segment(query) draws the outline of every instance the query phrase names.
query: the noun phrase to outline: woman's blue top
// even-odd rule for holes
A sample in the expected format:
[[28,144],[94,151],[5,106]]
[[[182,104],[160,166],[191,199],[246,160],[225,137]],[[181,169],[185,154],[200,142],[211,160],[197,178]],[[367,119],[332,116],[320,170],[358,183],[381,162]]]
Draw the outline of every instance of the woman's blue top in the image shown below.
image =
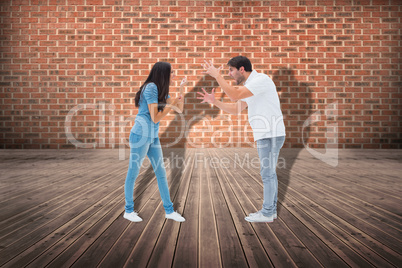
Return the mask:
[[[159,130],[159,123],[154,123],[151,118],[149,110],[148,105],[154,103],[158,103],[158,90],[157,86],[153,83],[148,83],[142,91],[141,94],[139,104],[139,108],[137,116],[136,116],[134,125],[131,131],[136,134],[153,138],[157,138]],[[167,98],[171,97],[168,94]]]

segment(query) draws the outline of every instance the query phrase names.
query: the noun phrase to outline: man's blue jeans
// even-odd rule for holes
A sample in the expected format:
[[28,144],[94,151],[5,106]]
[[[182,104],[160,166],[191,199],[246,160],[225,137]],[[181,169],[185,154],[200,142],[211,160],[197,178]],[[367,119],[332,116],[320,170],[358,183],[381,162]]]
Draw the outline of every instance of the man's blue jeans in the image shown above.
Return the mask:
[[128,214],[134,211],[134,203],[133,196],[135,181],[138,176],[140,169],[146,155],[147,155],[151,163],[156,176],[159,190],[166,214],[174,213],[173,206],[170,197],[165,168],[164,166],[162,150],[159,138],[152,138],[143,136],[130,132],[130,156],[128,172],[126,177],[124,191],[125,189],[125,210]]
[[277,212],[277,205],[278,183],[276,171],[276,167],[278,160],[280,150],[283,145],[285,140],[285,136],[279,136],[281,137],[276,137],[257,140],[257,148],[260,160],[260,173],[262,178],[263,184],[263,193],[264,199],[262,209],[260,212],[265,216],[269,217],[273,215]]

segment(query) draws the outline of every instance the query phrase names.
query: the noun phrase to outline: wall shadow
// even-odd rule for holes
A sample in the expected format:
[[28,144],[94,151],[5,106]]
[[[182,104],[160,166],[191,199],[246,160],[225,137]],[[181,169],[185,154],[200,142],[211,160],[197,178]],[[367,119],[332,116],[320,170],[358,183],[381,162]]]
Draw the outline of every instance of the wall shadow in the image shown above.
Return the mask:
[[[297,81],[295,71],[289,68],[283,68],[278,70],[274,73],[272,78],[277,88],[278,93],[280,96],[282,113],[283,113],[287,137],[280,154],[280,159],[284,160],[283,163],[279,163],[277,169],[279,188],[281,192],[278,196],[278,202],[283,203],[290,181],[293,167],[300,153],[304,148],[303,144],[307,142],[310,136],[311,128],[308,126],[303,129],[303,124],[309,117],[313,110],[314,101],[312,97],[312,93],[310,87],[311,84]],[[280,210],[280,205],[277,209]]]

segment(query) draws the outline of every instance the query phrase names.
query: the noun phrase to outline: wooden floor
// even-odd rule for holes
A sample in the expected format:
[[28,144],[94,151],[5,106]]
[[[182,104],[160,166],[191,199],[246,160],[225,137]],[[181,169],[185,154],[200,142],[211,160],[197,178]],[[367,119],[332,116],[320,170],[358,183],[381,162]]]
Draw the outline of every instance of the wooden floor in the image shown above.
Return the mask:
[[186,218],[186,222],[180,223],[165,220],[163,208],[152,169],[146,161],[135,186],[135,208],[144,221],[140,223],[132,223],[122,218],[124,203],[123,190],[128,161],[118,159],[128,155],[115,150],[0,150],[0,266],[13,267],[182,267],[402,267],[402,209],[401,204],[402,150],[340,150],[338,167],[333,167],[315,158],[307,150],[283,149],[278,167],[279,189],[278,219],[271,223],[248,223],[243,219],[247,214],[259,210],[262,203],[262,184],[259,174],[257,150],[253,148],[233,149],[165,149],[170,194],[175,207]]

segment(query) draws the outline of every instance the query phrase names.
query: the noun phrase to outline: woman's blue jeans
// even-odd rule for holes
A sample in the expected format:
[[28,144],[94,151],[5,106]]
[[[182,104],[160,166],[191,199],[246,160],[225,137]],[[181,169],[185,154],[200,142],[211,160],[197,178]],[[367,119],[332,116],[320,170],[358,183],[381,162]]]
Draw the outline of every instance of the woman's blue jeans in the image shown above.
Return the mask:
[[129,166],[125,182],[124,192],[125,190],[125,210],[128,214],[134,211],[134,202],[133,197],[135,181],[138,175],[146,154],[148,156],[156,176],[159,190],[166,214],[174,212],[172,203],[170,197],[165,168],[164,166],[162,150],[159,138],[152,138],[140,135],[130,132],[130,155]]
[[280,150],[283,145],[285,140],[285,136],[279,136],[281,137],[276,137],[257,140],[257,148],[260,160],[260,173],[262,178],[263,184],[263,195],[264,199],[262,209],[260,212],[265,216],[269,217],[273,215],[277,212],[278,179],[277,181],[276,167],[278,160]]

